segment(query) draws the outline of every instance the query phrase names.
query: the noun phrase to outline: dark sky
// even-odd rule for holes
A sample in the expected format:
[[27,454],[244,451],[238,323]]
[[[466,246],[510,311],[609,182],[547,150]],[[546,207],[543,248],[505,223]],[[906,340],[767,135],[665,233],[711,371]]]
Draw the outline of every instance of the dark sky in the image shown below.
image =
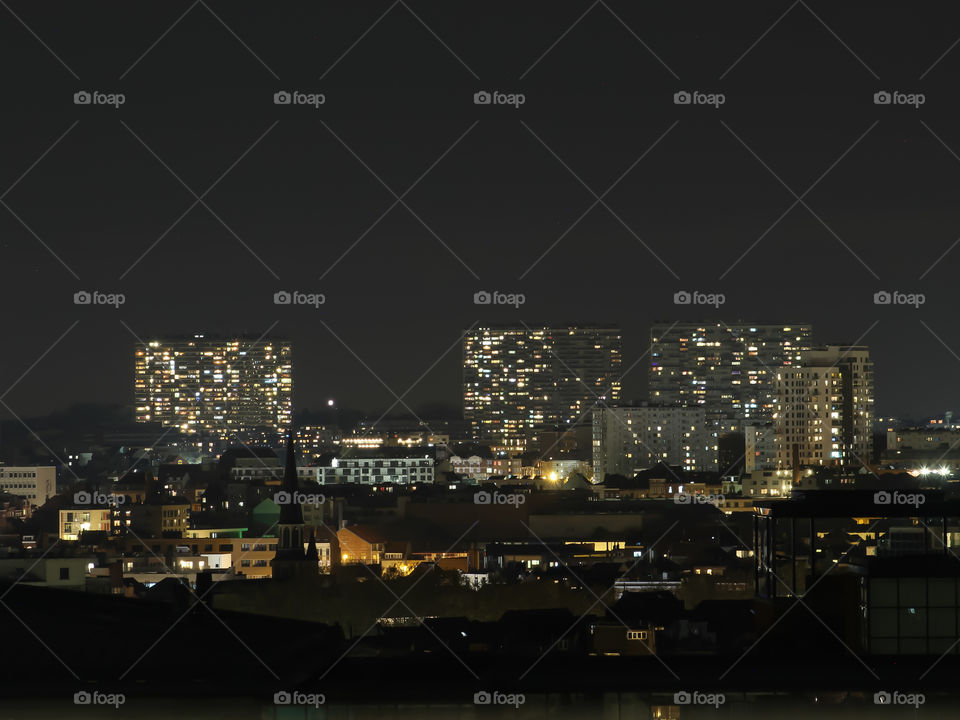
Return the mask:
[[[810,322],[819,341],[868,342],[876,360],[877,411],[918,415],[956,406],[960,348],[954,294],[960,247],[929,269],[960,236],[960,130],[957,93],[960,45],[936,62],[960,36],[960,16],[947,5],[882,2],[603,3],[517,2],[302,3],[190,2],[33,3],[13,0],[0,13],[2,81],[0,207],[0,292],[5,330],[0,366],[0,396],[18,415],[31,416],[82,401],[131,402],[133,334],[275,332],[295,342],[295,405],[319,407],[327,398],[372,411],[391,405],[393,397],[333,333],[399,395],[451,348],[405,399],[413,406],[429,402],[459,403],[460,333],[474,322],[595,320],[623,326],[627,366],[645,350],[651,320],[704,319]],[[281,289],[325,293],[322,309],[275,306],[272,293]],[[728,301],[719,309],[673,305],[673,294],[681,289],[723,293]],[[72,295],[80,289],[125,293],[123,308],[75,306]],[[473,305],[473,292],[482,289],[525,293],[520,309]],[[876,306],[872,295],[879,290],[925,293],[923,308]],[[327,95],[321,108],[273,105],[278,89]],[[74,105],[77,90],[125,93],[121,108]],[[477,90],[524,93],[523,107],[473,105]],[[874,105],[879,89],[926,95],[921,108]],[[673,104],[678,90],[725,94],[722,108]],[[645,393],[645,361],[624,379],[627,398]],[[233,166],[192,211],[158,241],[196,199],[132,133],[199,196]],[[402,201],[341,258],[394,201],[403,192],[449,150]],[[601,194],[650,149],[606,197],[567,232]],[[72,125],[72,130],[4,196],[5,191]],[[829,169],[807,196],[759,241],[766,230]],[[76,322],[71,331],[19,381],[22,375]]]

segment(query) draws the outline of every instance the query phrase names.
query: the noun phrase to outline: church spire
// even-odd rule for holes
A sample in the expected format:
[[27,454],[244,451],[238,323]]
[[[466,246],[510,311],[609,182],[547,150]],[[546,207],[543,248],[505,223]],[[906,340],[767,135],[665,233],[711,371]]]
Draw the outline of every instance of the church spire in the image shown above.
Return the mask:
[[317,563],[319,562],[319,556],[315,538],[314,530],[311,530],[308,545],[305,556],[305,560]]
[[299,494],[299,484],[296,465],[296,455],[294,441],[294,431],[291,426],[288,438],[286,453],[285,469],[281,489],[286,502],[281,504],[279,525],[302,525],[304,521],[300,503],[296,501]]

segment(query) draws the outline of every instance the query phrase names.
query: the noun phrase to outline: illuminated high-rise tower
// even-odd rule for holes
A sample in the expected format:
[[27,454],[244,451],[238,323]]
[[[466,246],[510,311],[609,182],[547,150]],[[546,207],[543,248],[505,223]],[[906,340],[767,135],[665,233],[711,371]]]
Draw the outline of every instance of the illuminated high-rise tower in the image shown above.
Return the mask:
[[463,368],[464,418],[470,422],[475,438],[492,441],[503,448],[523,450],[537,426],[568,426],[590,422],[590,412],[600,398],[605,402],[616,402],[620,399],[621,384],[622,346],[620,329],[610,326],[571,325],[554,327],[505,325],[475,328],[465,336]]
[[651,361],[649,379],[649,402],[673,405],[704,406],[708,420],[716,423],[720,431],[741,430],[744,425],[771,420],[776,398],[775,381],[777,372],[784,367],[798,365],[811,344],[811,328],[810,324],[698,323],[655,323],[651,329]]
[[159,422],[165,426],[178,427],[182,433],[224,438],[253,429],[267,429],[280,433],[291,425],[292,396],[291,346],[289,342],[266,338],[242,338],[220,339],[197,335],[189,338],[152,340],[135,349],[135,396],[136,420],[143,422]]
[[784,472],[794,472],[803,466],[832,465],[861,466],[869,464],[872,448],[874,389],[873,363],[867,346],[837,346],[818,348],[806,353],[802,367],[783,368],[778,372],[775,386],[777,402],[774,417],[777,469]]

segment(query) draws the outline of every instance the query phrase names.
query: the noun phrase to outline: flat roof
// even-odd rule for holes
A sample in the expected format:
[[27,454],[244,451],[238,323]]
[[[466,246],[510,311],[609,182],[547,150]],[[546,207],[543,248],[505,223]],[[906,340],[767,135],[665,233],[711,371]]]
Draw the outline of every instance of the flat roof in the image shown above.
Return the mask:
[[776,500],[758,500],[754,503],[759,515],[773,518],[786,517],[906,517],[931,516],[960,517],[960,499],[946,498],[943,490],[907,489],[863,490],[825,490],[795,491],[790,499]]

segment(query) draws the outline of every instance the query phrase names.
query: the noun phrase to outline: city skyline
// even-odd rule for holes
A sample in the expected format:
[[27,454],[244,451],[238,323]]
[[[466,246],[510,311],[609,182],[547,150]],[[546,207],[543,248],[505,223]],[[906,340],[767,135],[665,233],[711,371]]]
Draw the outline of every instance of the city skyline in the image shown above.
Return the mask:
[[[202,6],[186,15],[166,41],[145,52],[174,18],[157,9],[143,17],[101,11],[67,17],[111,41],[95,50],[36,10],[20,14],[54,54],[15,21],[3,29],[4,59],[20,70],[7,87],[21,102],[6,108],[0,121],[8,142],[0,254],[7,270],[1,292],[18,353],[0,362],[0,389],[11,411],[30,417],[90,399],[129,403],[125,349],[135,337],[174,332],[278,333],[292,338],[312,367],[297,383],[297,408],[322,404],[329,396],[373,413],[396,400],[363,363],[399,396],[429,369],[408,396],[412,405],[456,401],[459,365],[446,351],[473,322],[571,319],[615,324],[623,329],[625,366],[642,354],[653,321],[717,319],[766,323],[810,321],[824,344],[869,343],[878,372],[879,414],[933,415],[956,390],[960,334],[952,320],[949,283],[960,257],[952,246],[960,229],[952,191],[960,182],[950,121],[957,102],[949,81],[957,62],[947,21],[890,3],[872,6],[867,26],[856,3],[817,14],[855,52],[851,53],[802,7],[791,9],[771,35],[743,54],[780,15],[759,2],[736,17],[708,7],[693,20],[677,9],[595,8],[556,45],[578,14],[523,14],[494,57],[477,37],[498,37],[500,22],[477,16],[475,31],[465,33],[449,10],[434,8],[416,15],[446,42],[452,54],[413,16],[397,7],[339,62],[338,58],[380,15],[371,8],[265,19],[260,27],[238,13],[221,18],[247,43],[246,49]],[[474,93],[495,89],[526,94],[522,107],[474,105]],[[73,104],[76,92],[126,92],[122,107]],[[875,104],[875,93],[923,92],[930,101],[919,107]],[[696,90],[725,94],[723,106],[677,105],[673,95]],[[322,107],[273,104],[276,92],[325,93]],[[75,292],[124,294],[121,307],[73,304]],[[524,295],[523,306],[474,305],[480,291]],[[323,305],[275,305],[276,292],[324,295]],[[674,305],[677,292],[723,295],[723,305]],[[875,293],[923,294],[924,305],[873,304]],[[643,398],[645,378],[632,372],[624,381],[624,398]],[[881,38],[909,26],[894,59]],[[657,28],[657,42],[631,36],[648,22]],[[918,376],[910,372],[919,354],[936,370]],[[78,366],[72,359],[93,349],[99,357]],[[423,175],[402,205],[396,197]],[[18,379],[41,355],[37,373]],[[380,360],[380,348],[404,348]],[[222,175],[202,204],[194,202]],[[622,177],[600,204],[595,199]],[[402,58],[388,68],[380,57]]]
[[[450,351],[447,365],[453,362],[452,373],[448,370],[445,375],[455,374],[459,376],[450,387],[439,393],[422,394],[418,401],[400,401],[404,396],[399,385],[396,391],[383,389],[383,403],[366,405],[350,402],[358,396],[348,390],[317,394],[311,399],[302,400],[294,393],[291,406],[293,415],[307,410],[318,411],[327,410],[333,406],[359,413],[367,419],[421,415],[422,408],[433,410],[436,418],[462,417],[463,403],[463,368],[459,359],[460,353]],[[39,406],[35,412],[23,412],[22,417],[36,417],[61,412],[80,405],[95,404],[125,406],[137,416],[138,394],[129,390],[135,383],[136,373],[129,361],[124,364],[126,372],[130,373],[130,380],[116,381],[116,375],[111,376],[114,380],[110,394],[93,396],[85,394],[48,406]],[[658,398],[651,395],[650,368],[641,356],[640,361],[627,359],[623,364],[626,371],[620,382],[619,401],[607,400],[612,404],[631,404],[639,402],[658,402]],[[889,410],[889,401],[884,402],[888,389],[885,385],[874,417],[893,417],[916,421],[926,418],[942,417],[943,413],[955,410],[948,405],[924,404],[917,403],[915,412],[898,412]],[[738,321],[709,320],[702,322],[697,321],[652,323],[651,330],[668,327],[791,326],[787,323],[757,323]],[[195,336],[223,339],[239,338],[251,341],[255,345],[272,342],[292,342],[273,333],[256,336],[250,333],[239,333],[235,335],[220,331]],[[300,376],[301,382],[292,384],[297,387],[310,384],[308,371],[294,369],[291,377]],[[194,337],[189,332],[150,335],[146,337],[179,338]],[[819,332],[810,348],[845,345],[845,343],[820,342]],[[484,326],[490,328],[511,326],[511,322],[498,322]],[[602,323],[578,322],[570,326],[596,326]],[[655,343],[640,355],[649,357]],[[142,349],[138,341],[134,341],[134,353]],[[554,327],[564,327],[563,323],[555,323]],[[538,323],[524,324],[531,327]],[[372,375],[367,375],[377,384]],[[15,391],[17,382],[10,392]]]
[[955,715],[960,647],[960,337],[952,279],[960,273],[960,11],[951,5],[887,0],[755,0],[687,3],[391,0],[345,3],[178,0],[166,3],[0,0],[0,318],[0,635],[7,653],[0,684],[9,717],[333,717],[648,718],[899,715]]

